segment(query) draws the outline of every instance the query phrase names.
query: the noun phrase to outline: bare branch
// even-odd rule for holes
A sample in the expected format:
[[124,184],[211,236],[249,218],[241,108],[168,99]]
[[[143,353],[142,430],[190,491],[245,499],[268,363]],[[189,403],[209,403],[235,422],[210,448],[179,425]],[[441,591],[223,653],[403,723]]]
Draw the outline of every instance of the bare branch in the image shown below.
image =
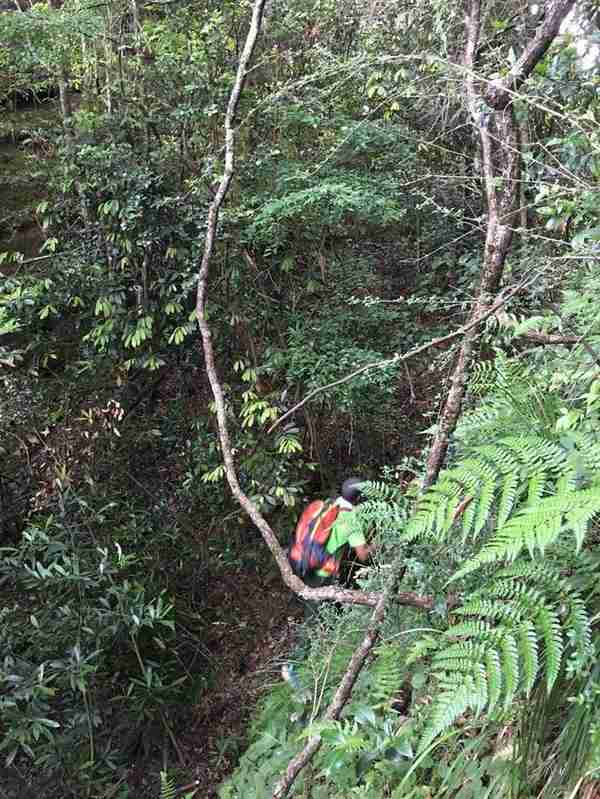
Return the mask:
[[546,3],[544,17],[535,34],[513,66],[503,78],[492,81],[485,95],[485,101],[492,108],[499,110],[507,106],[511,101],[513,92],[517,90],[529,76],[535,67],[543,57],[559,32],[562,23],[571,10],[574,4],[574,0],[551,0]]
[[[350,697],[357,679],[363,667],[367,657],[378,639],[385,613],[387,603],[393,593],[398,577],[394,566],[394,572],[385,589],[381,594],[373,613],[361,644],[354,652],[349,662],[343,677],[328,707],[323,715],[323,719],[327,721],[335,721],[339,718],[344,707]],[[287,794],[301,770],[308,764],[319,749],[322,742],[318,734],[309,738],[303,750],[289,762],[284,775],[276,785],[272,795],[272,799],[283,799]]]
[[537,331],[528,331],[516,337],[518,338],[522,338],[532,343],[544,346],[560,345],[567,346],[573,346],[578,345],[582,340],[576,336],[566,336],[558,334],[549,334]]
[[[577,343],[582,345],[594,361],[594,362],[600,366],[600,355],[591,346],[583,336],[578,336]],[[577,330],[566,320],[562,317],[560,307],[551,303],[550,307],[556,314],[566,327],[576,334]]]

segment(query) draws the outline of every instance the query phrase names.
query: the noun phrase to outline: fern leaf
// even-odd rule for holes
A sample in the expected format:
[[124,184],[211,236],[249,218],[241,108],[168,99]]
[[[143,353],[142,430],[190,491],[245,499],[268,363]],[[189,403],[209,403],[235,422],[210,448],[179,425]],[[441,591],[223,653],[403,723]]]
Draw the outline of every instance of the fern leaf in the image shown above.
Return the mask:
[[507,708],[513,700],[519,683],[519,661],[517,644],[513,635],[509,633],[505,633],[500,643],[500,656],[504,681],[504,707]]
[[390,701],[398,692],[402,684],[404,674],[402,665],[403,661],[397,645],[386,643],[378,647],[375,660],[369,671],[372,682],[371,695],[376,703],[385,703]]
[[543,471],[539,471],[530,476],[528,484],[528,488],[527,505],[535,506],[542,496],[547,480],[547,474]]
[[533,687],[539,668],[537,638],[534,625],[531,621],[527,620],[522,622],[519,628],[518,647],[522,665],[522,689],[528,696]]
[[407,665],[410,665],[415,662],[422,659],[430,652],[438,648],[439,644],[438,640],[431,636],[425,636],[417,641],[412,647],[407,656],[406,661]]
[[456,686],[451,690],[442,693],[435,705],[435,710],[425,729],[418,748],[423,751],[439,734],[450,727],[456,720],[460,716],[468,710],[473,700],[475,692],[475,687],[473,679],[466,676],[462,684]]
[[477,507],[472,501],[467,507],[463,514],[462,529],[462,537],[464,541],[469,537],[475,518]]
[[490,648],[486,651],[485,660],[485,664],[487,676],[488,692],[488,705],[490,712],[495,708],[501,696],[503,686],[502,671],[499,654],[495,648]]
[[558,676],[561,664],[563,651],[563,643],[560,623],[556,613],[546,606],[540,606],[536,615],[536,621],[544,643],[545,676],[548,695],[549,694]]
[[481,531],[489,518],[492,505],[496,490],[496,477],[495,473],[488,470],[484,477],[482,488],[479,497],[477,515],[475,519],[473,531],[473,537],[477,536]]
[[473,673],[473,678],[474,690],[473,697],[471,701],[471,705],[476,715],[480,715],[489,703],[489,695],[486,669],[482,662],[475,666]]
[[176,793],[175,783],[172,777],[170,777],[166,771],[160,771],[160,782],[161,786],[160,799],[175,799]]
[[575,468],[564,473],[557,482],[555,488],[555,493],[559,495],[576,489],[577,485],[577,473]]
[[567,619],[566,626],[570,633],[571,644],[574,648],[580,662],[580,669],[584,667],[590,659],[594,657],[594,648],[592,644],[592,638],[591,623],[583,601],[577,596],[573,597],[571,594],[569,606],[569,615]]
[[499,503],[497,521],[498,528],[502,526],[508,518],[515,504],[520,477],[517,471],[508,473],[503,483]]
[[537,551],[543,552],[564,533],[569,531],[574,534],[576,544],[579,548],[589,528],[590,523],[600,512],[600,486],[588,489],[567,492],[559,496],[544,497],[533,507],[526,507],[519,510],[503,525],[475,557],[466,562],[462,568],[452,576],[451,580],[455,580],[478,568],[483,564],[503,560],[513,560],[526,548],[533,558]]
[[[485,651],[484,645],[469,641],[461,641],[445,647],[436,654],[432,662],[434,669],[438,670],[451,668],[455,671],[471,670],[473,664],[482,659]],[[480,633],[484,634],[489,630],[489,626],[479,622],[465,624],[453,627],[447,633],[446,638],[453,638],[461,634],[471,635],[475,637],[482,637]],[[467,631],[462,632],[461,627]]]

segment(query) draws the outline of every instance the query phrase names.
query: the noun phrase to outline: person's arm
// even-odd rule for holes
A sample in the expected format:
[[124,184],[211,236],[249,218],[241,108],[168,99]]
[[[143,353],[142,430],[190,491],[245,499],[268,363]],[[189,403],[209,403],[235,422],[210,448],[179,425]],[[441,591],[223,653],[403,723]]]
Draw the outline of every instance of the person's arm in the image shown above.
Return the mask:
[[368,560],[370,556],[376,549],[375,545],[370,545],[362,544],[354,547],[354,551],[361,562],[364,562]]

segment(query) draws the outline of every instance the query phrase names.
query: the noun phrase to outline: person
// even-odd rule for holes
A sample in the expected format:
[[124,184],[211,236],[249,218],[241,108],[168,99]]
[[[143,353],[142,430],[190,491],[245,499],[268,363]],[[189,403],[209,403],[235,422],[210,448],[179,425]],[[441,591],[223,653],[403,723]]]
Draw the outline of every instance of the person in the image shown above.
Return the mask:
[[[341,488],[341,495],[335,499],[335,503],[341,511],[332,526],[325,547],[326,552],[340,561],[343,554],[343,550],[346,546],[353,550],[361,562],[367,561],[375,549],[374,545],[367,545],[363,532],[356,523],[356,508],[362,500],[361,487],[362,479],[353,477],[345,480]],[[318,569],[305,575],[301,578],[307,586],[315,588],[333,584],[338,576],[325,569]],[[305,602],[305,617],[308,618],[315,614],[319,604],[317,601],[309,600]]]

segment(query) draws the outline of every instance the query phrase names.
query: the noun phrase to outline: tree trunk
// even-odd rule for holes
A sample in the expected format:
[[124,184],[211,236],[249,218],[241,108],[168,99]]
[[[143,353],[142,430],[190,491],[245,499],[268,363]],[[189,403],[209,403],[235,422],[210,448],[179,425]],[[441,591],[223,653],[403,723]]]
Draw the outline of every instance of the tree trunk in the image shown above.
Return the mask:
[[[545,16],[532,39],[507,75],[488,84],[484,94],[477,86],[474,71],[481,30],[481,0],[472,0],[466,22],[467,36],[464,58],[467,102],[472,120],[479,133],[483,166],[483,176],[488,212],[486,235],[481,278],[477,298],[468,320],[475,321],[486,313],[500,284],[507,256],[510,250],[514,225],[517,220],[518,200],[520,195],[519,180],[521,156],[517,126],[512,105],[515,90],[521,85],[544,55],[559,31],[560,25],[572,7],[574,0],[556,0],[547,4]],[[475,325],[468,331],[463,340],[450,382],[450,390],[441,412],[437,431],[430,450],[423,487],[427,488],[435,482],[444,463],[450,439],[457,425],[476,348],[478,329]]]

